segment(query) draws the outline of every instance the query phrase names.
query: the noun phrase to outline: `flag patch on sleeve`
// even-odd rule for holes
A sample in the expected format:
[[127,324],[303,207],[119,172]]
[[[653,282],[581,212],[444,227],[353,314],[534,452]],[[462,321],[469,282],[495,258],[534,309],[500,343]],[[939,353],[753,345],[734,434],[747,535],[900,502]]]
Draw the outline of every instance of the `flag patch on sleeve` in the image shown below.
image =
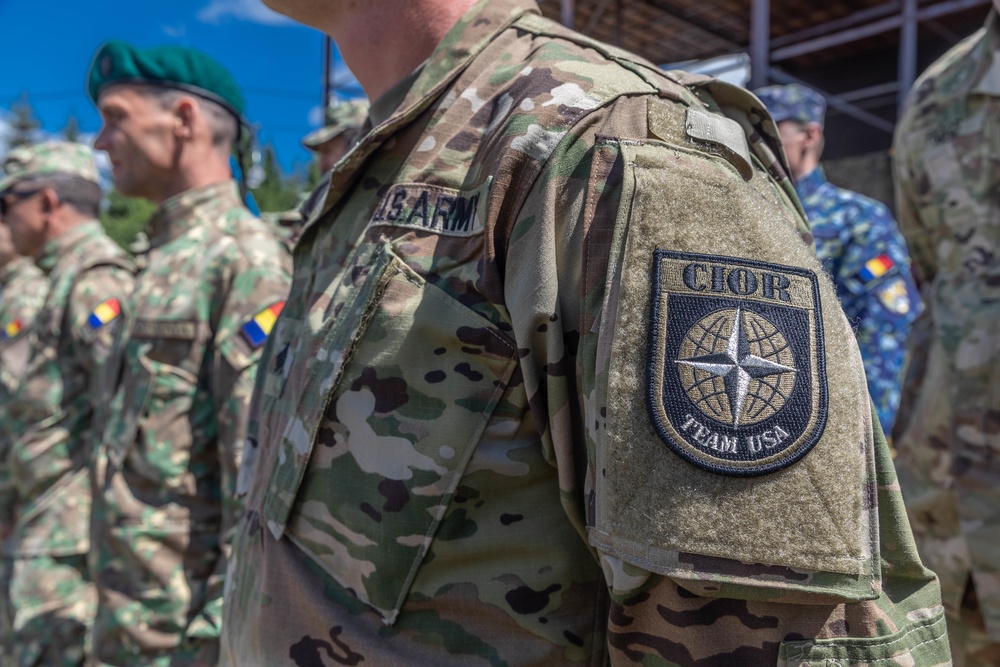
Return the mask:
[[868,283],[880,277],[888,272],[895,265],[892,259],[886,254],[883,254],[867,261],[859,273],[859,277],[864,283]]
[[272,329],[277,318],[284,306],[285,301],[279,301],[271,306],[260,311],[244,324],[241,326],[241,333],[253,349],[255,349],[263,345]]
[[98,305],[88,317],[87,323],[92,330],[97,330],[117,318],[121,311],[119,300],[116,298],[110,298]]
[[5,341],[16,337],[21,331],[23,327],[22,321],[18,319],[7,324],[0,332],[0,341]]

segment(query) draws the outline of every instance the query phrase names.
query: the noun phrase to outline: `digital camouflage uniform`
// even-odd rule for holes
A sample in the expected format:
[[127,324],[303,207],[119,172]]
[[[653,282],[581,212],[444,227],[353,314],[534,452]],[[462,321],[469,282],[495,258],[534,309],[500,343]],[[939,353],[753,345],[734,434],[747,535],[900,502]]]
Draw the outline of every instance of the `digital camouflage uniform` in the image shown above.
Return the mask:
[[[884,432],[889,435],[896,416],[906,355],[906,341],[914,321],[922,310],[922,304],[910,270],[910,260],[906,245],[890,212],[883,204],[857,193],[835,186],[826,180],[822,167],[818,166],[796,182],[795,186],[815,238],[817,255],[834,282],[842,308],[855,330],[865,368],[868,388]],[[775,122],[794,121],[801,124],[824,123],[826,101],[821,93],[800,84],[767,86],[753,91],[770,111]]]
[[914,321],[922,310],[922,303],[910,270],[910,260],[906,244],[889,210],[880,202],[828,183],[821,167],[796,182],[796,188],[815,238],[817,255],[836,286],[841,305],[856,333],[865,369],[868,388],[884,432],[890,433],[899,403],[906,355],[906,341]]
[[949,51],[917,80],[895,134],[898,221],[911,249],[928,304],[926,333],[912,349],[913,361],[904,392],[915,400],[896,428],[900,481],[922,557],[940,575],[957,664],[1000,665],[1000,458],[1000,264],[1000,24],[995,9],[990,12],[985,27]]
[[[812,250],[798,235],[805,222],[779,162],[776,131],[751,95],[709,78],[670,74],[540,17],[533,2],[487,0],[462,17],[419,71],[372,104],[373,128],[332,173],[327,196],[296,246],[293,288],[265,352],[239,486],[248,497],[227,582],[222,665],[393,665],[945,665],[949,659],[936,580],[917,560],[884,439],[873,422],[857,346]],[[737,121],[705,111],[722,105]]]
[[[95,318],[94,313],[114,312],[131,289],[133,267],[126,253],[109,238],[97,220],[86,220],[48,241],[34,259],[49,281],[49,290],[30,335],[32,352],[21,384],[0,419],[3,440],[10,443],[2,462],[9,476],[0,503],[13,527],[1,549],[10,581],[5,607],[5,632],[10,632],[13,665],[82,665],[86,635],[95,611],[96,594],[86,564],[91,497],[87,473],[92,461],[92,416],[96,376],[105,365],[117,316]],[[91,148],[77,144],[49,143],[12,151],[5,160],[5,189],[7,181],[59,172],[96,182],[98,177]]]
[[182,193],[162,203],[147,226],[150,247],[138,258],[141,268],[124,325],[115,345],[116,362],[104,377],[101,395],[109,408],[100,414],[100,437],[95,477],[92,565],[100,598],[93,640],[96,663],[119,665],[187,665],[199,660],[215,664],[229,533],[241,511],[233,491],[256,364],[273,315],[271,308],[280,308],[288,289],[290,259],[275,234],[245,208],[233,180]]
[[[31,350],[30,334],[37,312],[43,303],[48,290],[48,280],[29,258],[15,258],[0,268],[0,414],[5,410],[15,392],[26,367]],[[10,624],[5,611],[0,611],[0,664],[4,664],[10,645],[9,628]],[[5,439],[0,444],[0,498],[6,493],[10,482],[7,467],[3,464],[10,441]],[[9,579],[8,562],[0,559],[0,589],[5,597]],[[0,520],[9,528],[11,507],[1,509]]]
[[0,411],[7,404],[16,390],[21,375],[25,370],[30,353],[29,334],[37,312],[43,303],[48,290],[48,280],[29,258],[17,257],[0,268]]

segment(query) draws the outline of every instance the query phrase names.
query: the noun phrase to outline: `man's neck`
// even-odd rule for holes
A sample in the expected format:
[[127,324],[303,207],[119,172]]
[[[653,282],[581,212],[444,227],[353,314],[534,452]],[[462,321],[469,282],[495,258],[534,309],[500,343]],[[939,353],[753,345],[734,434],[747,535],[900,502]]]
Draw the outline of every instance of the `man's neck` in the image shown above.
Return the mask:
[[157,204],[161,204],[165,201],[186,191],[204,188],[218,183],[230,181],[233,177],[227,161],[214,156],[198,161],[193,161],[189,167],[179,169],[173,178],[168,181],[163,181],[156,196],[151,198]]
[[475,0],[386,0],[377,2],[342,3],[343,8],[317,20],[317,27],[326,32],[336,41],[347,65],[358,79],[370,100],[375,100],[427,59],[447,32],[470,7],[475,4]]

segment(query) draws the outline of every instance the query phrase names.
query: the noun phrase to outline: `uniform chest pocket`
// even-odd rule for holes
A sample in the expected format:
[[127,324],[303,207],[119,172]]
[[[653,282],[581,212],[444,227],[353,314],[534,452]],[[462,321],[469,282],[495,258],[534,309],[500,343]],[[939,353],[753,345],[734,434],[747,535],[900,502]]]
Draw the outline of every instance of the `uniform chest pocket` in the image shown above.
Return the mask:
[[281,456],[270,485],[272,503],[265,501],[264,514],[272,531],[280,534],[280,528],[336,580],[377,611],[388,624],[394,622],[420,564],[431,543],[470,458],[517,364],[515,345],[486,320],[438,288],[425,282],[397,258],[389,257],[381,273],[368,276],[377,283],[357,309],[341,309],[357,318],[358,325],[349,343],[343,343],[339,374],[332,365],[324,400],[312,414],[306,405],[286,428],[286,441],[304,429],[310,434],[309,447],[298,476],[286,472],[292,455]]
[[191,412],[198,379],[194,369],[200,361],[191,359],[197,334],[197,324],[193,321],[140,320],[135,322],[125,349],[124,365],[120,388],[113,397],[109,413],[108,445],[110,458],[116,466],[121,465],[142,430],[156,432],[149,420],[164,423],[183,418]]

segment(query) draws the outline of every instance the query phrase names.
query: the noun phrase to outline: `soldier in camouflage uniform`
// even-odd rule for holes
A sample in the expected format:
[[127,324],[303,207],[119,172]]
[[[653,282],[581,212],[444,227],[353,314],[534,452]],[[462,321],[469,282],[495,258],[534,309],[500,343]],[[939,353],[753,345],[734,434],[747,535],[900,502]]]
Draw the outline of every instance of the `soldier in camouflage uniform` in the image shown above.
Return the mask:
[[755,97],[710,78],[663,73],[650,64],[542,18],[531,0],[410,0],[405,13],[389,3],[268,0],[272,7],[332,33],[370,96],[372,129],[334,169],[296,249],[293,288],[264,355],[239,488],[248,498],[229,573],[223,629],[223,665],[880,665],[946,665],[949,658],[937,582],[916,557],[884,437],[873,418],[856,342],[811,247],[799,238],[806,223],[782,164],[776,130]]
[[277,236],[245,208],[227,163],[245,105],[241,91],[227,70],[204,54],[177,46],[139,50],[121,42],[109,42],[97,52],[89,73],[89,93],[105,121],[94,145],[110,154],[116,188],[127,196],[142,196],[159,204],[146,229],[148,238],[129,312],[115,346],[116,363],[105,376],[101,393],[109,408],[99,418],[100,437],[96,464],[92,562],[100,598],[93,636],[95,663],[118,665],[214,665],[217,661],[223,585],[231,532],[241,512],[234,490],[256,365],[271,326],[288,292],[290,259]]
[[906,357],[906,341],[914,321],[922,310],[922,304],[910,270],[910,259],[905,242],[889,210],[882,203],[827,182],[820,160],[825,141],[823,129],[826,101],[820,93],[801,85],[771,86],[755,91],[777,123],[797,191],[814,235],[819,259],[834,281],[842,307],[855,330],[864,363],[868,388],[884,432],[890,434],[900,399],[900,390]]
[[324,173],[330,170],[360,136],[363,127],[368,114],[369,105],[366,100],[352,100],[328,106],[325,112],[324,126],[312,132],[302,139],[302,145],[317,155],[319,170]]
[[1000,155],[1000,1],[995,1],[983,28],[950,50],[917,80],[896,131],[894,145],[898,216],[927,299],[927,334],[910,345],[913,359],[904,394],[915,396],[909,418],[896,425],[900,482],[922,558],[939,574],[957,665],[1000,665],[1000,456]]
[[102,195],[92,149],[81,144],[54,142],[12,150],[6,157],[0,182],[0,197],[4,197],[4,224],[9,227],[18,253],[32,257],[51,283],[31,334],[31,355],[22,382],[0,419],[0,441],[7,443],[2,464],[10,482],[0,489],[0,506],[14,523],[1,551],[11,579],[5,607],[13,666],[80,665],[84,662],[86,636],[95,612],[96,594],[87,566],[91,501],[89,472],[92,462],[92,426],[96,380],[106,363],[121,307],[132,288],[134,268],[126,253],[107,236],[96,218]]
[[[360,136],[368,113],[368,102],[361,99],[328,106],[325,115],[325,125],[304,137],[302,141],[304,146],[316,155],[320,171],[324,173],[330,170]],[[264,219],[280,228],[289,248],[293,248],[301,233],[305,220],[301,210],[303,206],[310,206],[308,196],[303,195],[295,208],[277,213],[266,213],[262,215]]]
[[25,370],[30,352],[29,334],[37,312],[43,303],[48,290],[48,280],[29,258],[19,256],[15,251],[8,226],[2,224],[2,214],[0,214],[0,411],[6,405],[15,392],[22,374]]
[[[48,290],[48,280],[29,258],[20,257],[14,248],[8,227],[2,224],[2,213],[0,213],[0,414],[5,410],[16,390],[27,364],[31,349],[29,337],[37,312],[43,303]],[[0,495],[10,482],[7,466],[3,464],[10,442],[6,439],[0,442]],[[5,539],[10,530],[9,508],[0,508],[3,513],[0,523],[0,540]],[[9,577],[4,561],[0,560],[0,595],[5,596]],[[0,664],[5,664],[5,657],[10,641],[9,636],[0,636]],[[9,620],[0,615],[0,628],[9,627]],[[4,200],[0,200],[1,208]]]

